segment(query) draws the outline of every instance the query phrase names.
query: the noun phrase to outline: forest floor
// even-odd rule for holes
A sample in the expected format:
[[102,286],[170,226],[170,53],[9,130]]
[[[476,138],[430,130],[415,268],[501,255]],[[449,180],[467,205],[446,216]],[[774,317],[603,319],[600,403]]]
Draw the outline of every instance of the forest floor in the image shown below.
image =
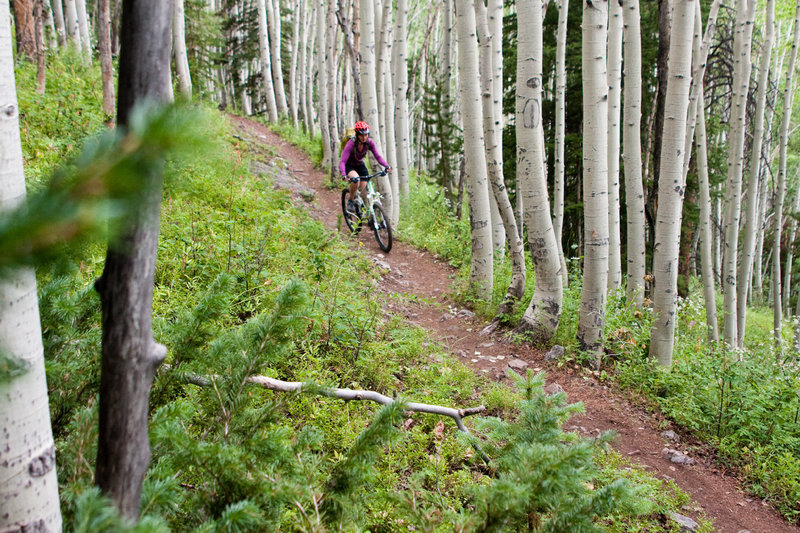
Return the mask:
[[[681,433],[657,414],[647,410],[632,398],[609,383],[601,381],[588,370],[569,365],[559,367],[556,363],[545,361],[545,351],[505,341],[502,331],[483,337],[479,334],[486,324],[479,318],[450,311],[457,304],[449,297],[454,270],[428,253],[396,239],[389,254],[381,252],[371,231],[364,227],[357,239],[378,265],[387,270],[379,286],[384,293],[410,295],[414,298],[394,299],[392,311],[406,317],[410,322],[425,329],[462,361],[490,379],[509,382],[507,370],[511,361],[521,374],[527,368],[546,371],[548,387],[558,385],[566,392],[571,403],[582,402],[586,411],[568,421],[565,428],[591,436],[612,429],[617,436],[613,443],[615,449],[659,478],[672,480],[694,500],[698,507],[682,510],[684,515],[696,518],[702,514],[714,521],[716,531],[724,533],[765,533],[800,532],[800,527],[787,523],[767,504],[747,493],[735,475],[714,462],[713,456],[702,444],[680,436],[678,442],[661,436],[666,428]],[[330,190],[322,184],[327,181],[325,173],[315,168],[305,153],[282,139],[263,125],[240,117],[231,117],[237,135],[253,149],[286,170],[295,182],[281,185],[294,190],[297,201],[305,204],[329,228],[336,229],[341,208],[340,189]],[[693,459],[695,464],[674,464],[665,452],[665,448],[682,451]]]

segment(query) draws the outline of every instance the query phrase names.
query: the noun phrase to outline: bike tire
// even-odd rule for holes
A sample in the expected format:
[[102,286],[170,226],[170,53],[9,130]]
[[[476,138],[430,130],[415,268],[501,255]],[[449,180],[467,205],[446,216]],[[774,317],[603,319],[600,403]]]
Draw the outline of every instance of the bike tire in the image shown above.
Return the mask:
[[342,192],[342,198],[341,203],[345,222],[351,234],[358,234],[362,227],[362,221],[360,215],[348,212],[347,207],[348,200],[350,200],[350,193],[349,189],[344,189]]
[[372,220],[372,226],[376,240],[381,250],[387,253],[391,250],[393,242],[392,229],[390,223],[380,205],[374,205],[374,216]]

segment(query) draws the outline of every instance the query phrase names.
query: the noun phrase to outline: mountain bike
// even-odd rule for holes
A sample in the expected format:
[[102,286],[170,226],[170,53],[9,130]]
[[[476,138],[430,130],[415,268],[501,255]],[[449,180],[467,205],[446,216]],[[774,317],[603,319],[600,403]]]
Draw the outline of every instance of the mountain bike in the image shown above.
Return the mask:
[[[376,191],[372,182],[372,178],[386,175],[387,171],[385,169],[377,173],[367,176],[348,178],[350,182],[355,183],[366,180],[367,184],[365,191],[366,199],[362,199],[361,194],[358,190],[355,197],[351,198],[349,188],[342,190],[342,210],[346,224],[352,234],[359,233],[365,220],[373,231],[377,242],[381,250],[388,253],[392,247],[392,229],[390,223],[383,210],[381,201],[382,195]],[[355,212],[348,209],[348,202],[352,199],[355,207]]]

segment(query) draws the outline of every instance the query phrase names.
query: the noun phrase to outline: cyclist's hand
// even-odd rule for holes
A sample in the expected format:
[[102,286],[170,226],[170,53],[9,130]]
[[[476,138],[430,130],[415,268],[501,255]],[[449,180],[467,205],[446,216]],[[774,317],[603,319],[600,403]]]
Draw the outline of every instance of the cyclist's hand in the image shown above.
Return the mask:
[[347,180],[348,179],[346,175],[341,175],[341,179],[343,180]]
[[391,168],[393,167],[386,167],[385,170],[385,172],[391,173],[393,169]]

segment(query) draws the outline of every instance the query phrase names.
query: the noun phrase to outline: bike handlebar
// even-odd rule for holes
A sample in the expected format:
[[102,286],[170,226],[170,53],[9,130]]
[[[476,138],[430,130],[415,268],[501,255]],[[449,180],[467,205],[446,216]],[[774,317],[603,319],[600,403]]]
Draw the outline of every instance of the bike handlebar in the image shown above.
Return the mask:
[[366,181],[375,177],[381,176],[385,176],[389,170],[384,169],[372,175],[365,176],[351,177],[346,178],[351,182],[354,183],[358,182],[362,180]]

